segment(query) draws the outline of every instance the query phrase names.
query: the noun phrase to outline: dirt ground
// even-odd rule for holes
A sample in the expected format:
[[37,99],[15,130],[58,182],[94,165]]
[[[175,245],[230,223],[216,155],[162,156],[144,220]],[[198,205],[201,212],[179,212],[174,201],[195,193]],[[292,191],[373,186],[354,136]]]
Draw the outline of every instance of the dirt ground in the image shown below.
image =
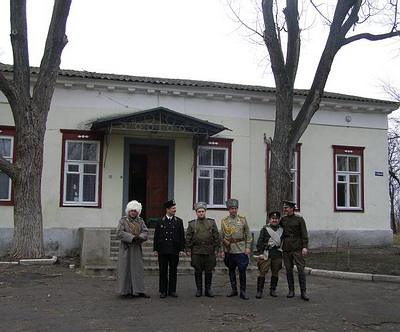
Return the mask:
[[[143,331],[180,331],[184,332],[217,331],[383,331],[400,331],[400,283],[394,283],[337,279],[310,275],[307,279],[308,293],[311,299],[308,303],[300,299],[297,279],[295,277],[296,297],[292,299],[286,298],[287,288],[284,272],[281,273],[277,289],[278,298],[268,297],[269,279],[268,275],[263,298],[259,300],[255,299],[256,287],[256,276],[248,275],[247,290],[251,300],[245,301],[237,297],[227,299],[226,294],[230,288],[227,275],[214,275],[213,282],[214,298],[196,297],[193,275],[178,275],[178,298],[159,299],[158,290],[158,276],[145,276],[145,285],[151,299],[121,297],[115,293],[115,280],[110,278],[85,277],[76,269],[70,269],[68,265],[80,263],[73,259],[61,259],[58,264],[42,266],[0,266],[0,331],[124,331],[128,330]],[[361,250],[363,262],[358,262],[357,250],[350,250],[350,266],[353,270],[357,266],[367,268],[370,261],[377,263],[383,260],[395,259],[391,262],[399,267],[399,250],[376,249]],[[332,261],[332,253],[311,251],[308,259],[310,267],[321,268],[320,264]],[[382,272],[385,265],[379,264],[379,271]]]

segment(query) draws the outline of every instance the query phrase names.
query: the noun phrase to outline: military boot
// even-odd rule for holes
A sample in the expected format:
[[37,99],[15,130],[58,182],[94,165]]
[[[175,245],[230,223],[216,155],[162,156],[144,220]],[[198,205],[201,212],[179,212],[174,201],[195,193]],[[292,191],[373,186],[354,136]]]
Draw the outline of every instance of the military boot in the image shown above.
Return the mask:
[[196,295],[196,297],[201,297],[202,295],[202,272],[195,272],[195,281],[197,290]]
[[249,300],[249,298],[247,294],[246,293],[246,272],[239,272],[240,284],[240,297],[245,300]]
[[263,290],[265,281],[265,277],[261,277],[260,275],[257,279],[257,289],[256,298],[259,299],[262,297]]
[[278,277],[272,276],[271,275],[270,286],[270,296],[275,297],[277,297],[277,295],[275,291],[276,291],[276,289],[278,282]]
[[293,298],[295,296],[294,287],[294,278],[293,273],[286,273],[287,279],[289,291],[287,295],[287,298]]
[[309,301],[309,298],[306,292],[306,275],[304,274],[300,274],[298,275],[300,287],[301,293],[301,298],[306,301]]
[[231,286],[232,289],[230,293],[227,294],[227,297],[237,296],[238,294],[237,287],[237,283],[235,270],[231,271],[229,271],[229,275]]
[[205,274],[205,295],[208,297],[214,297],[213,293],[211,289],[212,279],[212,271],[206,271]]

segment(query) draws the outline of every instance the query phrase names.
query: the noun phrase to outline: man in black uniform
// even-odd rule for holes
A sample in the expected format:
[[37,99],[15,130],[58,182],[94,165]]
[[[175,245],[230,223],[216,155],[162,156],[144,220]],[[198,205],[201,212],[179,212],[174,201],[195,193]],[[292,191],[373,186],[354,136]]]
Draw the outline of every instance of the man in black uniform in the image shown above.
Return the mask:
[[285,216],[282,218],[280,223],[284,230],[283,258],[286,270],[289,291],[287,297],[292,299],[295,295],[294,288],[294,282],[293,269],[295,264],[297,267],[301,294],[301,298],[307,302],[309,298],[306,292],[306,276],[304,271],[306,262],[305,258],[307,254],[308,246],[308,235],[305,221],[301,216],[294,213],[296,203],[291,201],[284,201],[284,208]]
[[205,273],[205,295],[209,297],[214,297],[214,296],[211,290],[212,278],[212,271],[216,265],[216,256],[218,255],[220,244],[220,239],[218,229],[214,219],[206,218],[206,214],[207,204],[204,202],[197,202],[194,206],[197,215],[197,219],[189,221],[187,230],[186,231],[186,238],[185,251],[187,256],[191,257],[191,265],[195,270],[195,281],[197,290],[196,297],[200,297],[202,294],[202,280],[203,270]]
[[282,267],[282,259],[283,229],[279,226],[280,212],[274,211],[269,213],[269,223],[261,229],[259,238],[256,245],[257,250],[255,254],[258,256],[258,263],[259,275],[257,279],[257,290],[256,299],[261,299],[266,275],[271,267],[270,296],[277,297],[276,290],[278,282],[279,272]]
[[176,204],[174,200],[171,200],[163,204],[167,214],[159,220],[155,228],[154,238],[153,255],[158,257],[159,267],[159,286],[160,298],[164,298],[168,295],[175,298],[179,296],[176,294],[177,274],[177,268],[179,261],[179,257],[182,257],[184,253],[184,242],[185,244],[183,221],[179,217],[175,216],[176,210]]

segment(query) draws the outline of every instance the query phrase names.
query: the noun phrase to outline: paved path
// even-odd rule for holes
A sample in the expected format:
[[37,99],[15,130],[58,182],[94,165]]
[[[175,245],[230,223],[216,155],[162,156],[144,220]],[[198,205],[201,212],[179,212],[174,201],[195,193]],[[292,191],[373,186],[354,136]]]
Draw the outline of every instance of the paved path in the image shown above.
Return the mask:
[[308,276],[308,293],[311,299],[308,303],[299,298],[298,284],[296,279],[296,297],[292,299],[286,298],[287,288],[284,274],[281,275],[277,290],[278,298],[269,297],[267,291],[261,300],[255,299],[256,281],[254,277],[248,279],[249,302],[236,297],[228,299],[225,294],[229,291],[228,276],[215,276],[213,283],[216,298],[194,297],[195,290],[193,276],[178,276],[178,288],[179,298],[159,299],[158,294],[158,276],[146,276],[145,283],[151,298],[122,298],[114,293],[115,280],[102,278],[84,277],[73,270],[59,265],[43,266],[0,266],[0,331],[171,331],[271,331],[400,331],[400,283],[377,282],[330,278],[312,275]]

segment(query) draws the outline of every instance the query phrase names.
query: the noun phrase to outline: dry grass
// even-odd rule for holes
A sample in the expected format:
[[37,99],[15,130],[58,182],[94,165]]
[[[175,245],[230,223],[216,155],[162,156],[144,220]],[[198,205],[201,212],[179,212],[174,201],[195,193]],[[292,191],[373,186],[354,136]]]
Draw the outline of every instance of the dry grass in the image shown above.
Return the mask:
[[394,245],[400,245],[400,233],[396,233],[398,234],[394,234]]
[[[316,269],[321,269],[337,271],[345,271],[363,273],[391,275],[396,275],[400,276],[400,247],[397,246],[393,247],[365,248],[351,248],[347,249],[341,248],[337,252],[335,248],[330,249],[311,249],[307,258],[307,266]],[[396,240],[400,240],[398,236]]]

